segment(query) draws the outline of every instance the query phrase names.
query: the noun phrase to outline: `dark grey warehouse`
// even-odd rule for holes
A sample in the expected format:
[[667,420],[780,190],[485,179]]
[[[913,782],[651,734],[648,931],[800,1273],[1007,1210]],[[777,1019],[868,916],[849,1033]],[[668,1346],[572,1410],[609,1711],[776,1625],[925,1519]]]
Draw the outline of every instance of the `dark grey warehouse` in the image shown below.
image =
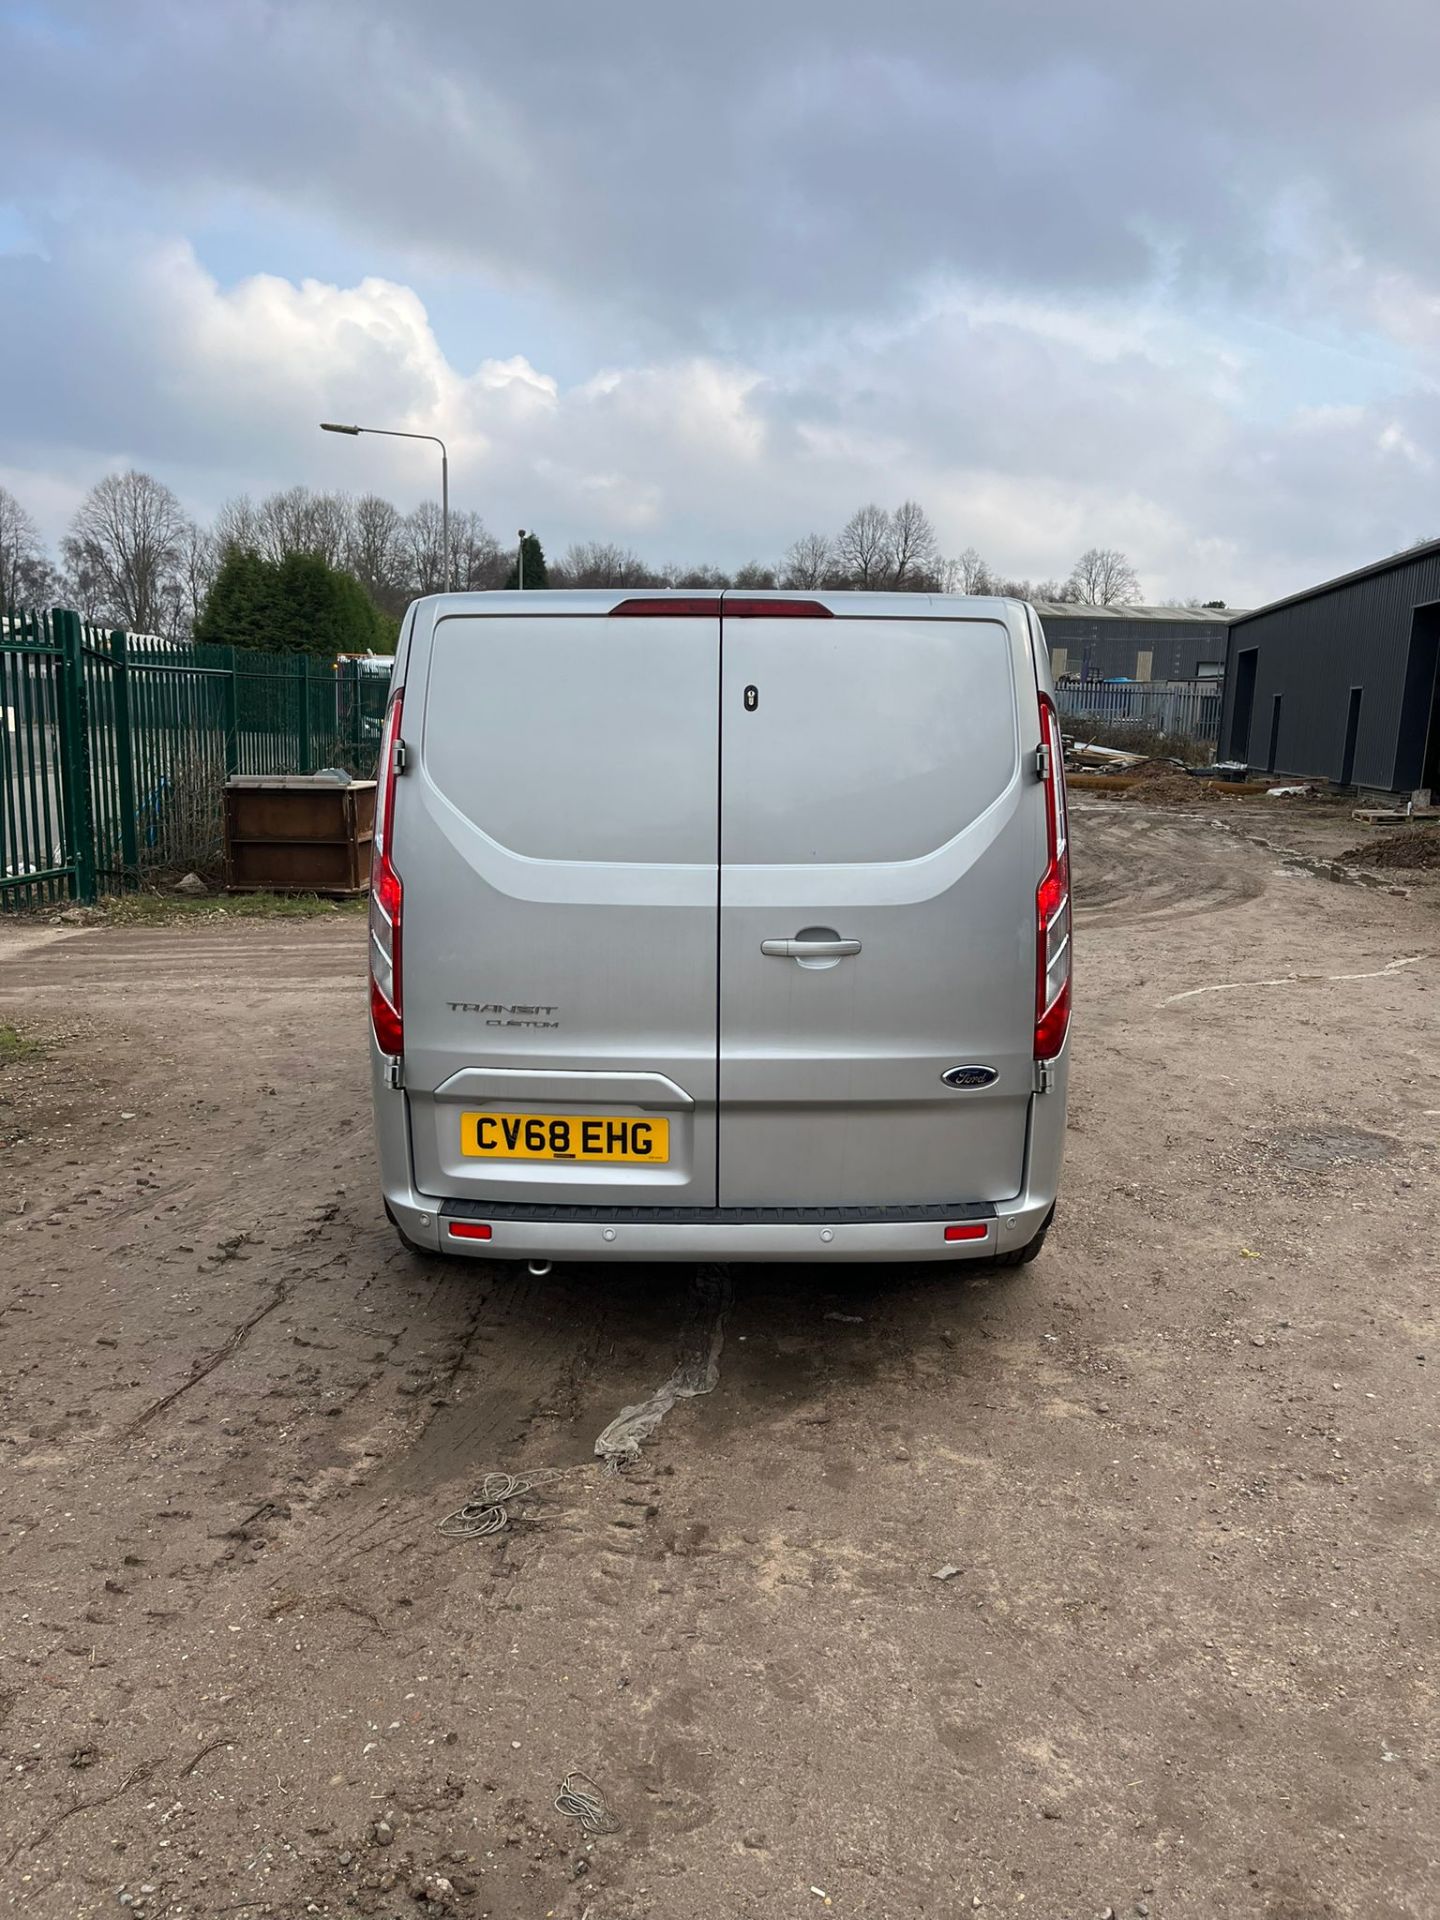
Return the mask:
[[1437,644],[1440,640],[1440,541],[1432,541],[1231,621],[1221,733],[1222,755],[1278,776],[1329,780],[1340,786],[1403,794],[1440,789],[1440,710],[1437,706]]
[[1220,678],[1223,672],[1228,625],[1237,615],[1220,609],[1122,604],[1095,606],[1066,602],[1036,602],[1056,677],[1082,680],[1183,681]]

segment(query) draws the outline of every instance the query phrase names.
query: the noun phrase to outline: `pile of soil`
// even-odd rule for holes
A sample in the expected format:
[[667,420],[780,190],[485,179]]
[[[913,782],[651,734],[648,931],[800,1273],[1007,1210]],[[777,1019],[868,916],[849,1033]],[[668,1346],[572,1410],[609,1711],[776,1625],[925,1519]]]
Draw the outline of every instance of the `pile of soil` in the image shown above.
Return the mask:
[[1137,781],[1147,782],[1172,779],[1182,774],[1182,770],[1175,762],[1163,759],[1147,759],[1127,771],[1127,777]]
[[1147,774],[1142,770],[1133,785],[1129,786],[1120,797],[1126,801],[1151,806],[1186,808],[1208,807],[1213,805],[1217,797],[1210,783],[1195,779],[1172,767],[1161,766],[1160,772]]
[[1440,869],[1440,823],[1433,827],[1414,827],[1386,830],[1373,840],[1364,842],[1340,854],[1339,859],[1346,863],[1379,868]]

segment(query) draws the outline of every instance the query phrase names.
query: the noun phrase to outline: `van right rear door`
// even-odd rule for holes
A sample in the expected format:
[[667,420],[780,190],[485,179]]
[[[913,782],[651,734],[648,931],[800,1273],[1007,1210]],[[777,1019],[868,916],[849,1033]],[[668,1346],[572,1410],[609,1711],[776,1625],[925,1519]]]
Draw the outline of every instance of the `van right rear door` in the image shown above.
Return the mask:
[[[1034,769],[1040,724],[1033,658],[1021,608],[923,597],[838,594],[808,601],[727,596],[723,604],[721,694],[719,1204],[732,1207],[866,1207],[1005,1200],[1022,1189],[1032,1087],[1036,974],[1036,885],[1046,863],[1044,788]],[[953,1067],[985,1069],[960,1090],[941,1079]]]

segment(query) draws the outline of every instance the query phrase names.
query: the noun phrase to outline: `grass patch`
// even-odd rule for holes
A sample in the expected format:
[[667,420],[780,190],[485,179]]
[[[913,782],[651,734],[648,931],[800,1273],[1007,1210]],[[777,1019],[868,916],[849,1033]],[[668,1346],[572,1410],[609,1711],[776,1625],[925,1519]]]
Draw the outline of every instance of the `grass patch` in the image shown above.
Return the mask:
[[12,1024],[0,1021],[0,1068],[37,1055],[42,1051],[39,1043],[29,1038]]
[[284,919],[302,920],[336,916],[364,916],[368,904],[365,898],[334,900],[313,894],[282,895],[268,892],[195,896],[140,892],[106,899],[97,910],[97,919],[113,926],[173,926],[223,918],[254,920]]

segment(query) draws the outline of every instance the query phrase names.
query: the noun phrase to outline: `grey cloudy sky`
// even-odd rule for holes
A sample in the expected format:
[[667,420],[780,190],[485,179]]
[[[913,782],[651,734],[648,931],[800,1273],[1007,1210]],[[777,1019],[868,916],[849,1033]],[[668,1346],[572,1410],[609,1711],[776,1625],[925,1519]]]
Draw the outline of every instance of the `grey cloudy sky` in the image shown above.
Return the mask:
[[801,531],[833,525],[866,498],[924,500],[949,552],[973,544],[1007,571],[1053,575],[1091,542],[1126,547],[1151,598],[1198,593],[1251,604],[1440,530],[1435,457],[1440,361],[1440,9],[1421,0],[1206,0],[1007,0],[1007,4],[761,0],[534,0],[522,10],[461,0],[0,0],[6,123],[0,149],[0,477],[56,535],[83,489],[108,466],[137,463],[165,478],[196,512],[292,481],[386,491],[407,506],[428,490],[423,453],[319,436],[319,417],[369,419],[448,435],[455,495],[500,530],[535,524],[553,550],[575,537],[617,537],[659,560],[772,558]]

